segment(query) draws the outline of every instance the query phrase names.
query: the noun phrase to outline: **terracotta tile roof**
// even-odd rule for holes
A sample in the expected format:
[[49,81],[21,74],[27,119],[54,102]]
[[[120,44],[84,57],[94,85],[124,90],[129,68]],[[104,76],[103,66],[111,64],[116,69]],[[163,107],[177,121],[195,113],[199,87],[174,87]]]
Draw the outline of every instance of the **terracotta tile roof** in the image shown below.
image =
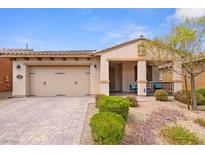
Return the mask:
[[19,52],[26,52],[24,53],[28,52],[32,52],[33,50],[33,49],[19,48],[0,48],[0,54],[6,54],[11,53],[11,54],[15,52],[21,53]]
[[13,55],[11,56],[20,55],[34,55],[32,56],[39,55],[63,55],[84,56],[88,55],[89,56],[93,55],[96,50],[60,50],[52,51],[48,50],[42,51],[36,51],[24,49],[14,49],[16,50],[10,49],[11,50],[7,49],[5,49],[7,50],[3,49],[5,50],[0,50],[0,54],[5,55]]
[[93,55],[93,53],[97,50],[61,50],[57,51],[36,51],[32,52],[32,54],[41,55]]

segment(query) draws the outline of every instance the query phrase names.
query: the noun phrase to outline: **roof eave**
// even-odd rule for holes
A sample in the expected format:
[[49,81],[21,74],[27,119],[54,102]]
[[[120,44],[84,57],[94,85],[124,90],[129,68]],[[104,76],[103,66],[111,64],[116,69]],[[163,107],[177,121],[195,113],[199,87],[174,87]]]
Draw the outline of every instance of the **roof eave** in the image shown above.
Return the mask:
[[102,50],[97,51],[96,53],[95,51],[95,55],[98,56],[102,55],[102,54],[114,49],[124,46],[130,44],[140,41],[144,41],[142,40],[146,41],[149,41],[149,39],[143,38],[139,38],[135,39],[121,43],[110,47]]
[[59,58],[68,57],[68,58],[71,57],[81,57],[90,58],[95,56],[93,55],[86,55],[88,54],[84,55],[74,55],[76,54],[68,55],[53,55],[51,54],[47,55],[49,54],[44,55],[40,54],[39,55],[27,54],[1,54],[0,57],[3,58],[25,58],[23,57],[30,58],[37,58],[42,57],[46,58],[47,56],[47,58],[51,57],[55,57]]

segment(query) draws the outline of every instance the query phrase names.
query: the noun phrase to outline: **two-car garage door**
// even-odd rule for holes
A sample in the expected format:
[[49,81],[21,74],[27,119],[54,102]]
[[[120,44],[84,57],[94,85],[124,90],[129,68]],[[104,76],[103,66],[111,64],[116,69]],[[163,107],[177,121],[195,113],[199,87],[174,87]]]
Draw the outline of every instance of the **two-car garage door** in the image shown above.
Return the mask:
[[29,72],[29,83],[30,81],[29,87],[30,91],[30,95],[39,96],[80,96],[85,95],[90,93],[90,70],[89,66],[31,66]]

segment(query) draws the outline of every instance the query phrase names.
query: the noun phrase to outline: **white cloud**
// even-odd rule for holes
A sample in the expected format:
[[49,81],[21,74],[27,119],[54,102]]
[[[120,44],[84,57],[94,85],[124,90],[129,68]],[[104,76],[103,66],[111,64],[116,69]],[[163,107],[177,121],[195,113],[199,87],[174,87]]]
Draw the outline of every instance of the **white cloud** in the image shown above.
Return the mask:
[[114,43],[123,41],[136,38],[140,36],[140,35],[144,35],[145,37],[149,35],[148,32],[148,27],[144,26],[142,26],[132,23],[128,23],[130,24],[125,24],[119,27],[119,28],[109,32],[108,31],[106,35],[103,39],[103,42],[107,42]]
[[81,28],[86,31],[88,31],[94,33],[98,33],[101,37],[101,42],[107,45],[107,46],[110,45],[123,42],[123,41],[127,41],[132,39],[137,38],[141,35],[143,35],[148,38],[152,38],[151,37],[153,34],[153,32],[151,32],[149,27],[135,23],[134,21],[126,20],[119,23],[107,21],[97,19],[95,20],[91,20],[82,24],[81,23]]
[[168,19],[178,19],[180,20],[186,18],[192,18],[205,16],[205,8],[179,8],[181,9],[176,9],[175,13],[174,14],[174,15],[168,17]]

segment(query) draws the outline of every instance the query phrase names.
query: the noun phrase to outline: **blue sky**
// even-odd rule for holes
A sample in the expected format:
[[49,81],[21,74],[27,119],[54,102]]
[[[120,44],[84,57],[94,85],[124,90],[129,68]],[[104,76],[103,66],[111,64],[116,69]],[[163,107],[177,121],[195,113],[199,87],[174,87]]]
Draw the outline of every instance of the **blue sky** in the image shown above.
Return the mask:
[[148,38],[152,38],[161,35],[167,31],[172,23],[172,18],[181,18],[179,12],[175,9],[0,9],[0,18],[1,22],[0,27],[0,48],[24,48],[26,43],[28,43],[30,48],[37,50],[60,50],[67,49],[65,50],[78,49],[102,49],[121,42],[138,37],[142,34]]

